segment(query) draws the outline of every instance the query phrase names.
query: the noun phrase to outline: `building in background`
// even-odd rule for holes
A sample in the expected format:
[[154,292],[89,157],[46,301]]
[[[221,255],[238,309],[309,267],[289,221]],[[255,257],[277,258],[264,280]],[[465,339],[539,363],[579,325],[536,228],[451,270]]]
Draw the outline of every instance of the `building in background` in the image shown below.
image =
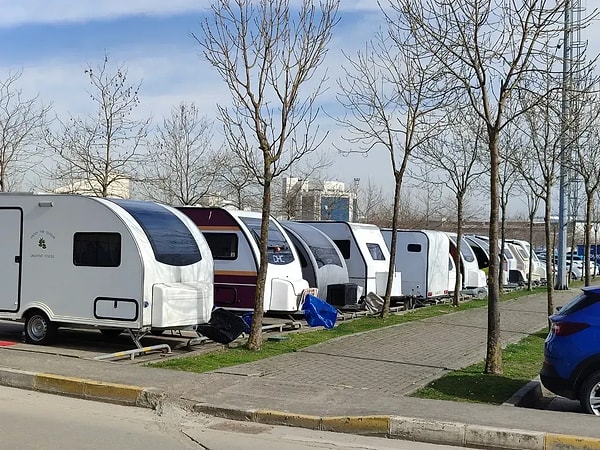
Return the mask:
[[348,221],[355,217],[354,210],[356,206],[356,191],[346,187],[345,183],[336,181],[307,180],[289,177],[283,179],[281,209],[278,216],[285,219],[308,220],[325,220]]
[[[77,194],[91,196],[99,196],[101,188],[99,184],[93,180],[77,180],[67,185],[61,186],[53,190],[54,193],[62,193]],[[111,183],[108,189],[108,197],[128,199],[126,198],[131,198],[131,180],[128,178],[122,178]]]

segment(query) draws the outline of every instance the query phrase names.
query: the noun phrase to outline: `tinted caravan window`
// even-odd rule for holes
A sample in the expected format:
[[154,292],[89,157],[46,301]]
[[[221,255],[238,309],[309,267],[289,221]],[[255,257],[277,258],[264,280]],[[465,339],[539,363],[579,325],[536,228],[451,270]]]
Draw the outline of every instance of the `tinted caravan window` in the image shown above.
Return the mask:
[[[292,251],[285,237],[277,227],[270,221],[269,223],[267,249],[267,257],[269,263],[282,265],[291,263],[294,259]],[[257,243],[260,245],[261,223],[261,219],[257,218],[240,217],[240,219],[249,229]]]
[[374,261],[375,260],[385,260],[385,257],[382,251],[380,246],[376,243],[366,243],[367,247],[370,254]]
[[333,240],[333,241],[338,247],[342,255],[346,260],[350,259],[350,240]]
[[186,225],[174,214],[164,207],[155,203],[130,200],[111,199],[111,201],[126,210],[139,224],[150,241],[156,260],[162,263],[174,266],[184,266],[196,263],[202,259],[196,240]]
[[117,233],[105,233],[87,232],[85,233],[77,233],[74,235],[73,248],[73,263],[77,266],[110,267],[116,267],[120,266],[121,260],[121,236]]
[[203,234],[208,244],[214,259],[219,260],[233,260],[237,258],[238,252],[238,238],[236,233],[230,233],[208,232]]

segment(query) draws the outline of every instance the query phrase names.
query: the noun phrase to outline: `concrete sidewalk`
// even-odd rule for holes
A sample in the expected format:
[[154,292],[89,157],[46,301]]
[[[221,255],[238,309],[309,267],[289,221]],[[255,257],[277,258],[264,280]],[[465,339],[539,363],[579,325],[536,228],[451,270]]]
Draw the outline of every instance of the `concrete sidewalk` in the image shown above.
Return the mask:
[[[600,448],[600,423],[597,417],[574,413],[411,398],[407,394],[449,371],[477,362],[485,357],[487,326],[487,309],[479,308],[335,339],[294,353],[203,374],[197,374],[133,365],[124,366],[108,362],[2,349],[0,364],[0,384],[152,408],[159,410],[168,402],[176,403],[193,411],[239,419],[333,431],[372,434],[445,444],[494,448]],[[504,344],[516,341],[547,326],[546,299],[543,293],[501,303],[502,340]],[[555,292],[555,305],[561,305],[578,293],[577,289]]]

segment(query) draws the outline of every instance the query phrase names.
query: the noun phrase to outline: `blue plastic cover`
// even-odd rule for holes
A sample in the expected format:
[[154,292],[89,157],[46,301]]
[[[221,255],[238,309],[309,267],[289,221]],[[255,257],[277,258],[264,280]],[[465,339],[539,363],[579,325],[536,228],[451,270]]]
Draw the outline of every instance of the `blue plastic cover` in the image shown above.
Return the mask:
[[307,295],[304,302],[302,309],[304,313],[304,316],[309,326],[313,327],[318,326],[322,326],[329,329],[333,328],[336,322],[338,312],[336,308],[324,301],[312,295]]

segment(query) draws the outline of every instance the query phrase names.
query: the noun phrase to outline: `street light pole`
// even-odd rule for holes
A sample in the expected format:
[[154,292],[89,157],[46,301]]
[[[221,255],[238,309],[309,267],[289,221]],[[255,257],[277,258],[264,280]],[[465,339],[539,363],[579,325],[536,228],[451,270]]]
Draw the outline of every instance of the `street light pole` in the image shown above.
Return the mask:
[[358,201],[357,199],[358,195],[358,191],[360,180],[360,178],[354,178],[354,186],[352,216],[352,221],[354,222],[358,222],[359,218],[358,217]]

